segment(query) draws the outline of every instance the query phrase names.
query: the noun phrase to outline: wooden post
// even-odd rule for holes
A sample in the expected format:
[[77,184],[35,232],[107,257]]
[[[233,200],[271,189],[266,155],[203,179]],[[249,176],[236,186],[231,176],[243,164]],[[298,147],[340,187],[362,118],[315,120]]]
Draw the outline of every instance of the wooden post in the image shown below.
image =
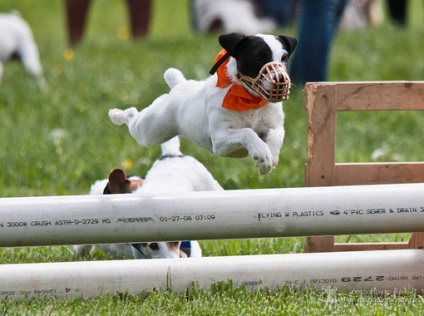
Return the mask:
[[[305,171],[305,180],[306,186],[330,186],[335,185],[335,156],[336,114],[336,85],[310,85],[305,91],[305,105],[309,114],[308,119],[307,160]],[[334,236],[324,236],[320,237],[307,237],[305,252],[329,252],[333,251],[334,245]],[[326,157],[326,160],[321,160],[320,157]]]
[[[424,110],[424,82],[401,82],[348,82],[306,83],[305,88],[305,106],[308,116],[307,161],[305,168],[305,186],[321,186],[373,184],[406,183],[424,182],[424,162],[384,163],[336,163],[335,155],[336,137],[336,116],[338,111]],[[424,249],[424,233],[413,233],[409,243],[372,243],[350,244],[334,244],[334,236],[308,237],[305,247],[305,252],[323,252],[361,250],[377,250],[415,248]]]

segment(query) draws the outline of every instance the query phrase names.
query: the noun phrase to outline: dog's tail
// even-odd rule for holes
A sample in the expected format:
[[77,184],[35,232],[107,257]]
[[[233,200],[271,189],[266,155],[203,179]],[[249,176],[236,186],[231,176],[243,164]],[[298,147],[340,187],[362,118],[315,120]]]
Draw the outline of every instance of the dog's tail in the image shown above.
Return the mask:
[[175,87],[176,85],[185,81],[186,81],[186,79],[182,73],[182,72],[177,69],[173,68],[170,68],[166,70],[164,74],[164,78],[166,82],[171,89]]
[[131,119],[138,113],[137,109],[133,107],[125,110],[115,109],[117,108],[109,110],[109,116],[112,122],[116,125],[128,124]]
[[162,152],[162,156],[178,156],[183,155],[180,150],[180,140],[178,136],[176,136],[161,145]]

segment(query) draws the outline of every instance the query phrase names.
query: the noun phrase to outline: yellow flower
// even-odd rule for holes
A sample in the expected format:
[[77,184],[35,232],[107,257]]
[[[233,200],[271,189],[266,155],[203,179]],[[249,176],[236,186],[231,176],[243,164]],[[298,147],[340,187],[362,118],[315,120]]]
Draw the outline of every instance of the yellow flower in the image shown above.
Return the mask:
[[127,93],[123,92],[119,95],[121,101],[123,102],[127,102],[129,99],[129,97]]
[[124,26],[119,28],[116,34],[117,38],[123,41],[124,41],[128,40],[130,36],[130,32],[128,27]]
[[132,167],[133,163],[131,159],[125,159],[123,165],[124,165],[124,169],[130,169]]
[[64,56],[65,60],[70,61],[74,59],[74,50],[70,49],[66,49],[64,53]]

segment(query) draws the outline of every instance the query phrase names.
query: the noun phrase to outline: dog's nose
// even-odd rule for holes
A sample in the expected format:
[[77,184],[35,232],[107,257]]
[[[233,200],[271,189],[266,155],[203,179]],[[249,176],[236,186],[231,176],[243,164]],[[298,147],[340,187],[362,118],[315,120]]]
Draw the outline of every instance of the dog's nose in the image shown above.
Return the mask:
[[284,82],[285,80],[286,79],[284,74],[280,72],[276,72],[278,73],[274,73],[272,76],[273,81],[277,83]]
[[272,78],[276,83],[285,83],[288,79],[288,75],[286,69],[282,67],[278,67],[273,73]]

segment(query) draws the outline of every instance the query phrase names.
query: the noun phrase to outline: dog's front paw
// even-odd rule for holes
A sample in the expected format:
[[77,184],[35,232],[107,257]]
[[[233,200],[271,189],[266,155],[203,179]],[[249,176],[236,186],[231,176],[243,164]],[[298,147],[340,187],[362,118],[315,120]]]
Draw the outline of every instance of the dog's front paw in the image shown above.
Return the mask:
[[115,125],[119,125],[128,124],[129,122],[138,112],[136,108],[132,107],[133,108],[125,109],[127,110],[113,109],[109,110],[109,116],[111,120]]
[[272,154],[272,163],[274,169],[278,164],[279,162],[279,151],[277,152]]
[[262,176],[272,171],[274,165],[271,152],[270,152],[268,148],[263,148],[263,150],[259,151],[260,150],[255,150],[252,155],[252,158],[255,162],[259,172]]

